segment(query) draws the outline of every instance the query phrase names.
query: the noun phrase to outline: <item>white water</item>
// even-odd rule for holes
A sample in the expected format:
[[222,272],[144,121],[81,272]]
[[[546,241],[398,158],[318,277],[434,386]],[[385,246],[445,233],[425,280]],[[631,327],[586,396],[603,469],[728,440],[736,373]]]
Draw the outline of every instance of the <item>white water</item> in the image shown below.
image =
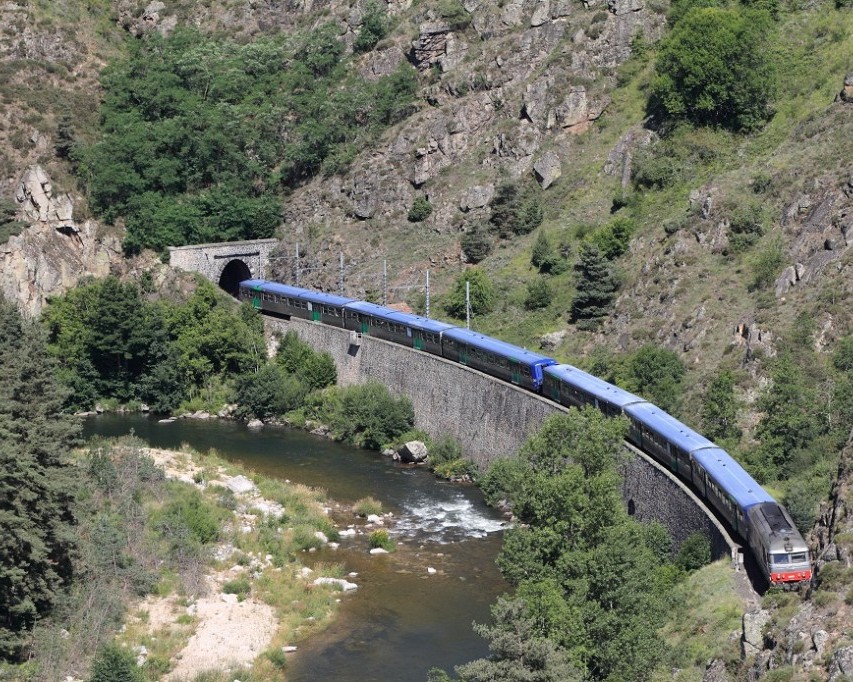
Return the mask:
[[507,522],[485,514],[460,492],[456,492],[441,502],[423,495],[405,503],[395,522],[393,532],[411,538],[443,544],[460,541],[467,538],[482,538],[489,534],[503,530],[507,527]]

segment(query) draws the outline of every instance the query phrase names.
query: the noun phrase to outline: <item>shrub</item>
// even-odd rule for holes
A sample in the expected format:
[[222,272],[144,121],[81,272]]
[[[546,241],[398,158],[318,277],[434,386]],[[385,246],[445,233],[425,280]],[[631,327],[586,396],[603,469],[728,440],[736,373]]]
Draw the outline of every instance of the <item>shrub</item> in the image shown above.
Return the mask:
[[523,488],[523,483],[530,473],[530,468],[526,461],[518,457],[496,459],[492,462],[485,474],[481,477],[479,484],[487,503],[494,505],[506,500],[511,499],[512,495]]
[[457,441],[450,436],[445,435],[436,442],[431,445],[429,449],[429,458],[430,464],[434,467],[442,463],[452,461],[463,457],[462,449]]
[[686,571],[691,571],[696,570],[710,563],[711,559],[711,548],[709,540],[702,533],[692,533],[685,540],[679,549],[675,562],[679,567]]
[[784,261],[784,257],[781,243],[777,241],[767,246],[757,253],[752,263],[753,275],[750,285],[751,290],[765,289],[774,283],[779,274]]
[[432,205],[426,197],[419,196],[414,201],[413,205],[409,211],[407,216],[408,222],[421,222],[431,215],[433,209]]
[[251,590],[251,585],[249,580],[246,576],[242,576],[228,581],[223,584],[222,592],[226,594],[233,594],[237,595],[239,601],[243,601],[249,594]]
[[505,238],[515,235],[528,234],[541,224],[543,217],[543,212],[538,197],[529,193],[523,195],[516,183],[507,181],[498,186],[494,197],[491,203],[491,213],[490,221],[500,237]]
[[757,241],[765,233],[767,221],[766,211],[762,204],[756,202],[740,203],[728,211],[729,229],[729,239],[732,250],[736,252],[743,251]]
[[121,648],[114,644],[110,644],[103,648],[95,658],[89,678],[89,682],[144,682],[144,677],[141,670],[137,665],[135,657],[131,651]]
[[353,49],[357,52],[366,52],[372,50],[380,40],[386,36],[388,32],[388,22],[386,14],[384,10],[384,3],[381,7],[377,1],[370,1],[365,7],[361,25],[358,36],[354,42]]
[[726,127],[735,130],[752,131],[762,126],[772,116],[771,103],[775,89],[775,71],[768,43],[772,33],[771,18],[767,12],[729,8],[706,7],[689,10],[661,42],[657,65],[657,74],[652,87],[652,105],[672,119],[685,118],[696,124]]
[[219,516],[214,508],[206,502],[198,491],[192,488],[182,488],[173,488],[180,493],[180,497],[166,505],[159,513],[155,526],[163,537],[167,538],[173,543],[180,543],[189,538],[203,545],[211,543],[219,537],[220,527]]
[[236,401],[239,406],[236,414],[241,418],[252,417],[262,419],[281,415],[300,406],[308,390],[296,377],[285,374],[284,370],[277,364],[266,364],[258,372],[245,374],[237,378]]
[[467,230],[461,239],[461,248],[469,262],[476,264],[480,262],[490,254],[493,248],[492,239],[485,228],[482,224],[477,224]]
[[469,285],[471,313],[475,315],[487,314],[493,310],[495,299],[494,287],[485,272],[477,268],[470,268],[464,272],[457,278],[445,304],[445,308],[448,314],[459,319],[464,319],[466,315],[466,281]]
[[369,383],[365,385],[349,387],[341,391],[339,406],[330,417],[330,424],[334,432],[343,440],[365,448],[377,450],[383,445],[391,442],[413,426],[414,414],[411,401],[406,397],[394,398],[383,385],[375,383]]
[[527,295],[523,304],[527,310],[537,310],[546,308],[551,304],[552,298],[552,293],[551,288],[547,281],[542,277],[538,277],[527,285]]
[[636,227],[636,223],[629,218],[617,217],[608,224],[591,235],[590,241],[598,246],[604,256],[609,260],[615,260],[624,254],[627,250],[630,239]]
[[677,414],[681,396],[682,382],[685,372],[684,364],[676,353],[667,349],[646,345],[633,354],[626,364],[625,384],[627,389],[645,397],[662,409],[672,414]]
[[382,513],[382,503],[371,496],[368,496],[360,499],[354,503],[352,510],[355,515],[362,517],[366,517],[372,515],[378,515]]
[[453,31],[458,31],[465,29],[471,23],[471,16],[465,9],[460,0],[440,0],[437,9],[439,14]]
[[390,537],[387,530],[383,529],[378,529],[371,532],[369,536],[369,543],[371,548],[380,548],[390,552],[395,549],[395,543]]

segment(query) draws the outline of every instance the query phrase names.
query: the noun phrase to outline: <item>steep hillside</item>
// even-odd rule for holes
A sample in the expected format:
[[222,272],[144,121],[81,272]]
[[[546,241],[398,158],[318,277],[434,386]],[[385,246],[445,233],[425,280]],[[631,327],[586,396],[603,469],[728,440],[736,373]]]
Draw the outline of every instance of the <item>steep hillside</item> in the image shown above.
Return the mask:
[[[347,294],[381,301],[383,262],[387,262],[390,299],[423,311],[426,271],[432,276],[431,315],[448,318],[457,277],[484,278],[494,287],[491,310],[475,311],[475,328],[578,364],[651,398],[723,444],[787,504],[804,531],[815,523],[853,420],[853,70],[853,16],[848,1],[746,3],[634,0],[316,0],[251,2],[12,0],[0,6],[0,289],[33,316],[40,312],[47,297],[73,287],[86,275],[155,273],[155,286],[167,277],[156,253],[139,249],[193,235],[222,237],[210,207],[224,204],[244,235],[262,222],[282,239],[272,277],[337,290],[341,253]],[[710,19],[747,16],[760,3],[764,50],[755,59],[770,104],[746,125],[674,114],[662,100],[661,68],[673,33],[692,7],[711,5]],[[214,171],[196,168],[187,121],[211,123]],[[802,662],[777,653],[759,658],[757,667]],[[773,626],[781,638],[790,605],[779,601]],[[263,199],[263,222],[247,210]],[[148,234],[128,239],[141,226]]]

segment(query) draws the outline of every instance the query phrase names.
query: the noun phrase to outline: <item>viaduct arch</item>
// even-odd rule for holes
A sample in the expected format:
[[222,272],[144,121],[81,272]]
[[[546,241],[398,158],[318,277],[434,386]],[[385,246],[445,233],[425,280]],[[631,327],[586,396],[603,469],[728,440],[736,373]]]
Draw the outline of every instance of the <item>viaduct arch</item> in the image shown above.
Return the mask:
[[198,272],[231,294],[236,296],[239,282],[246,279],[263,277],[267,271],[272,252],[279,242],[276,238],[235,242],[231,242],[174,247],[169,247],[169,265],[186,271]]

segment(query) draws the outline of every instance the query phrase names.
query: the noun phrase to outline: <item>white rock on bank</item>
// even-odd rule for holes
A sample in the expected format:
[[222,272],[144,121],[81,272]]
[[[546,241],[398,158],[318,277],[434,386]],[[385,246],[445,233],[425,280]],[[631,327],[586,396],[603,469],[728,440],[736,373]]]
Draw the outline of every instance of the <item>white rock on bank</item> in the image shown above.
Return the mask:
[[324,584],[337,585],[345,592],[357,589],[358,585],[350,582],[344,579],[327,577],[318,577],[313,582],[314,585],[320,585]]

